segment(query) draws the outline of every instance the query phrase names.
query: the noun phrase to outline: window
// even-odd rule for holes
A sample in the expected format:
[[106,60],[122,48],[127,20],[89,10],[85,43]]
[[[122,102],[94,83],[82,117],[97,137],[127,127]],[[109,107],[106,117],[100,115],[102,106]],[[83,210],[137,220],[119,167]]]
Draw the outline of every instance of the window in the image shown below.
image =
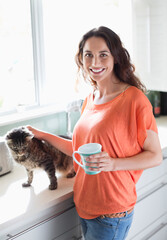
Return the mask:
[[53,104],[62,104],[66,105],[69,101],[79,98],[84,98],[88,93],[88,86],[83,81],[78,88],[78,92],[75,91],[75,85],[77,69],[74,59],[80,39],[84,33],[93,28],[103,25],[109,27],[118,33],[125,44],[126,48],[130,46],[131,38],[131,26],[129,23],[131,20],[131,10],[130,1],[118,0],[0,0],[0,94],[0,113],[17,110],[22,107],[26,108],[36,106],[36,107]]
[[36,104],[35,87],[34,77],[33,62],[32,36],[31,33],[31,21],[30,2],[26,0],[0,0],[0,113],[5,111],[5,112],[13,110],[20,106],[27,105],[32,105]]

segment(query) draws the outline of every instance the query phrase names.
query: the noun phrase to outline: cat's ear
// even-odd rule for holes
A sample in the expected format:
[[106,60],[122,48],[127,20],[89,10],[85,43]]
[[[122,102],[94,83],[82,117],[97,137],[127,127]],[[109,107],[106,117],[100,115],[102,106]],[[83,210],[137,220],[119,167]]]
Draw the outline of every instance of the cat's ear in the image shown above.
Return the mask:
[[31,141],[34,136],[32,134],[31,136],[27,136],[26,139],[27,141]]
[[12,140],[7,138],[5,138],[5,140],[8,146],[9,145],[12,143]]
[[5,140],[8,141],[10,140],[10,134],[8,132],[5,136]]

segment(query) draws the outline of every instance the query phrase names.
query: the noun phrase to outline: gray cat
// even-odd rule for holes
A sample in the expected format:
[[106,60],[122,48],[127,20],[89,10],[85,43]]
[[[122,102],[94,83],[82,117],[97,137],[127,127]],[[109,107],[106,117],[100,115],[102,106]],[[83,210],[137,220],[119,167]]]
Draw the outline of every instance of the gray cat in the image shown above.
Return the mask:
[[23,187],[27,187],[31,185],[33,178],[33,170],[39,167],[43,169],[47,174],[49,178],[50,182],[49,189],[53,190],[57,188],[57,178],[55,174],[57,169],[60,170],[68,171],[67,178],[71,178],[75,176],[75,173],[73,167],[72,157],[66,155],[46,142],[47,141],[42,141],[34,137],[32,133],[25,127],[18,127],[20,128],[15,128],[11,130],[11,131],[7,133],[5,138],[10,151],[11,151],[13,157],[16,162],[22,165],[26,168],[28,176],[28,181],[22,184]]

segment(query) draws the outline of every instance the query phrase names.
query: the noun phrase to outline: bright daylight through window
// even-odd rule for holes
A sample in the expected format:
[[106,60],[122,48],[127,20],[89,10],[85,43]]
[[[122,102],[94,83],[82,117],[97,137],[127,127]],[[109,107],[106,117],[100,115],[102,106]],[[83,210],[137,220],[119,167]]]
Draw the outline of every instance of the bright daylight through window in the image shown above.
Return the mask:
[[[93,28],[103,25],[112,29],[120,35],[129,51],[131,39],[130,30],[130,19],[131,15],[127,13],[129,11],[130,1],[118,0],[25,0],[0,0],[0,98],[0,113],[17,110],[33,106],[39,106],[51,104],[64,105],[78,98],[83,98],[88,94],[89,90],[88,86],[83,82],[78,84],[78,94],[75,87],[77,68],[75,62],[75,56],[79,42],[83,34]],[[125,6],[126,4],[126,16],[125,18]],[[122,27],[126,24],[126,28]]]
[[30,5],[29,1],[25,0],[0,0],[0,67],[0,113],[10,111],[20,107],[24,105],[30,105],[35,104],[35,89],[33,67],[33,54],[32,47],[31,24],[31,18]]

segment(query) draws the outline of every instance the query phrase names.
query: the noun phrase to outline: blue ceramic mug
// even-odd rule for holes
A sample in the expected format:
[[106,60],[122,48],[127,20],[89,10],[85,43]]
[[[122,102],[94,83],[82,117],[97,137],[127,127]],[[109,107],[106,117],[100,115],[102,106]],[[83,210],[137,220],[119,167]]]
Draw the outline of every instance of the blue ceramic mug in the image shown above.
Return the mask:
[[[87,143],[89,144],[85,144],[80,147],[79,148],[77,152],[76,150],[73,154],[73,158],[76,163],[84,169],[85,173],[86,173],[90,175],[94,175],[99,173],[102,171],[95,171],[89,170],[89,168],[90,167],[86,166],[87,160],[86,162],[86,157],[90,157],[88,156],[95,154],[100,153],[102,148],[101,144],[95,143]],[[75,158],[75,154],[79,154],[81,158],[82,162],[82,164]],[[95,166],[94,168],[96,168]]]

